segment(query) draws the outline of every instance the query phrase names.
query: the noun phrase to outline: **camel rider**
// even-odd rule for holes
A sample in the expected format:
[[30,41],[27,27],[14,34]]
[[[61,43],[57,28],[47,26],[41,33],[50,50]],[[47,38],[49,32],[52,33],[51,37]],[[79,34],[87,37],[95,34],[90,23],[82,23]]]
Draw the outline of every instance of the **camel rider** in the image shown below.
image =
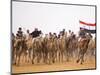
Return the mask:
[[26,41],[28,41],[30,37],[30,31],[28,29],[26,32]]
[[65,34],[65,29],[63,29],[62,32],[62,36],[66,35]]
[[31,38],[35,38],[39,36],[41,36],[39,35],[43,32],[40,30],[37,29],[39,28],[35,28],[35,30],[31,33],[29,34],[33,37]]
[[53,33],[53,38],[57,38],[57,34],[55,33]]
[[67,37],[70,37],[72,34],[71,30],[69,30],[68,33]]
[[18,39],[22,39],[23,36],[23,32],[21,27],[20,26],[17,32],[16,37]]
[[84,29],[80,28],[79,35],[79,41],[86,38],[86,31],[85,33]]
[[70,36],[72,39],[75,39],[76,36],[73,31]]
[[87,33],[86,36],[87,38],[91,39],[93,36],[92,37],[91,33]]
[[53,38],[53,34],[50,32],[49,33],[49,39],[52,39]]

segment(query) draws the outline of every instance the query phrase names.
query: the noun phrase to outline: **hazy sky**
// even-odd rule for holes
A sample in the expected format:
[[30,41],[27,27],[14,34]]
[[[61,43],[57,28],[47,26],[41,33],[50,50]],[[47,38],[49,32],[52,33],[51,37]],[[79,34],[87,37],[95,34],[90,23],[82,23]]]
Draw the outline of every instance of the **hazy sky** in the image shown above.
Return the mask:
[[54,32],[58,33],[60,31],[64,28],[65,28],[67,32],[69,29],[74,31],[75,33],[79,30],[80,24],[79,25],[79,20],[85,21],[86,22],[95,23],[95,7],[86,6],[82,6],[68,5],[52,4],[36,3],[20,2],[13,2],[12,5],[12,30],[15,34],[18,29],[18,27],[22,27],[25,33],[28,28],[31,32],[32,30],[33,32],[34,28],[37,28],[43,31],[44,34],[50,32]]

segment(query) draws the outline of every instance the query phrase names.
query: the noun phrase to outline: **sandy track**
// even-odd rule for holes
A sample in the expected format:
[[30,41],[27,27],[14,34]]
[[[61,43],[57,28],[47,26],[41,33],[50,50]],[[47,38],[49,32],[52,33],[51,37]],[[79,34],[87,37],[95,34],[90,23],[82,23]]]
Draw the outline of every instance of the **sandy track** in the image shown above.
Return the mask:
[[74,61],[60,63],[56,63],[52,64],[51,65],[42,63],[38,64],[33,64],[33,65],[29,63],[24,63],[19,66],[17,66],[13,65],[12,68],[12,73],[23,73],[36,72],[40,72],[49,71],[53,71],[66,70],[73,70],[86,69],[95,69],[96,67],[95,62],[96,64],[95,60],[95,57],[90,58],[92,59],[88,58],[82,65],[78,63],[77,64],[74,58]]

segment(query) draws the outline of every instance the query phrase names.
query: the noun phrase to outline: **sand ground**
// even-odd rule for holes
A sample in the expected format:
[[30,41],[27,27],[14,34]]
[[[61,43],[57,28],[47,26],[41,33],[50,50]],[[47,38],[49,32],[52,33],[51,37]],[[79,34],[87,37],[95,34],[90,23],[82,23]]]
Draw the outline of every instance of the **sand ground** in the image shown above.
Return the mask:
[[96,66],[95,62],[96,64],[95,57],[93,57],[89,58],[91,57],[87,58],[83,64],[82,65],[78,63],[76,63],[76,59],[72,59],[72,60],[68,62],[64,61],[63,63],[61,62],[57,62],[53,64],[47,64],[41,63],[37,64],[25,63],[22,61],[21,65],[19,66],[12,65],[12,73],[27,73],[34,72],[32,73],[36,72],[40,72],[51,71],[57,71],[61,70],[59,71],[66,70],[74,70],[87,69],[95,69],[96,67]]

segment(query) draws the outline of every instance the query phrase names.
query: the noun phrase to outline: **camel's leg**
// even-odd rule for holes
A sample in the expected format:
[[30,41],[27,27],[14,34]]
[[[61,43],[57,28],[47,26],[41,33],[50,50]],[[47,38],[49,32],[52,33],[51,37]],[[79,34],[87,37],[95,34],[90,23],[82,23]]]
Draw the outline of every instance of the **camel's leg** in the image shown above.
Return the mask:
[[37,57],[37,63],[40,63],[41,56],[41,52],[39,51],[38,50]]
[[46,63],[47,63],[48,58],[48,54],[47,51],[44,50],[43,53],[43,62]]
[[67,62],[69,62],[70,55],[70,51],[68,50],[66,53],[67,55],[66,59],[67,57]]
[[82,55],[82,51],[80,50],[78,54],[78,58],[76,62],[79,63],[80,60]]
[[51,63],[51,59],[50,61],[51,57],[51,52],[49,51],[48,56],[49,64]]
[[34,64],[35,56],[36,56],[35,53],[36,53],[33,49],[32,60],[31,58],[32,64]]
[[61,62],[63,62],[63,51],[61,51]]
[[84,52],[81,56],[81,63],[79,64],[83,64],[84,60]]
[[29,63],[31,59],[31,53],[32,55],[31,51],[32,52],[30,48],[27,52],[27,59],[28,57],[27,62]]
[[60,63],[61,52],[59,50],[58,54],[58,58]]
[[21,52],[20,52],[17,54],[18,60],[17,66],[21,65],[20,64]]

